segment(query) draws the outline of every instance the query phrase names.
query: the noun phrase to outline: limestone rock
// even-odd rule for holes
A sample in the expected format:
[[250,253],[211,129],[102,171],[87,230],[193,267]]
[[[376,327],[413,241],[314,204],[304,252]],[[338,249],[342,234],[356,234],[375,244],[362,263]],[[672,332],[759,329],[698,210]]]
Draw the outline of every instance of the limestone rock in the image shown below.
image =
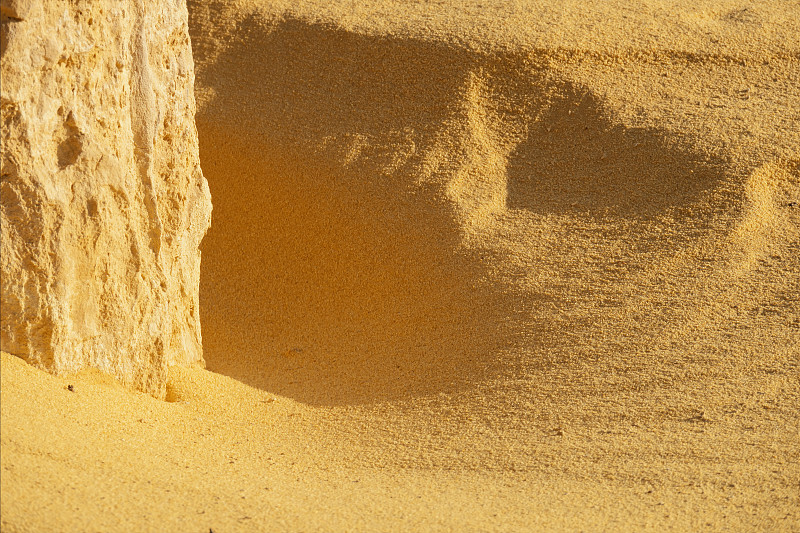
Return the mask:
[[91,365],[114,375],[127,385],[163,398],[167,366],[202,362],[198,293],[200,260],[199,244],[210,224],[210,194],[199,164],[197,133],[195,125],[194,74],[185,2],[159,2],[155,0],[112,0],[59,2],[54,0],[2,0],[2,178],[1,185],[2,213],[2,349],[54,373],[74,372]]

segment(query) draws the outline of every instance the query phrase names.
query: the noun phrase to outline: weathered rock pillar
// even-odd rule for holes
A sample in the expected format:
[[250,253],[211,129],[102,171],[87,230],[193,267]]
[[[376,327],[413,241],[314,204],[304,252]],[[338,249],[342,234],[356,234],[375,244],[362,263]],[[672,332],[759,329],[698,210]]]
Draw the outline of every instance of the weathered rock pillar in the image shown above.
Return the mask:
[[167,366],[202,362],[199,304],[200,242],[210,224],[210,193],[200,167],[195,123],[194,74],[185,1],[129,0],[2,0],[2,111],[1,254],[2,277],[1,348],[53,373],[73,372],[90,365],[114,375],[127,385],[163,397]]

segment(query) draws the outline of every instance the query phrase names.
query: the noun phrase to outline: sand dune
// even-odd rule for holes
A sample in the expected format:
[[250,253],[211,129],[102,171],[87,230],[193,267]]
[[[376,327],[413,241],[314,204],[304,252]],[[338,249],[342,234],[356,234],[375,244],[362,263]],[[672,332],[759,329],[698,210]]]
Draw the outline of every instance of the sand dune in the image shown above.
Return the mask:
[[[88,374],[77,378],[80,402],[63,390],[65,380],[35,373],[12,358],[3,358],[3,495],[3,528],[24,531],[81,524],[71,506],[87,509],[103,530],[144,529],[238,531],[281,530],[689,530],[790,531],[798,527],[800,295],[800,77],[795,6],[706,1],[702,7],[566,3],[559,9],[539,3],[463,3],[461,11],[437,4],[357,3],[225,3],[189,1],[190,27],[195,58],[200,158],[214,202],[212,226],[202,245],[201,318],[206,370],[173,368],[165,403],[129,393]],[[97,485],[68,484],[48,515],[19,517],[62,485],[53,479],[38,487],[16,469],[24,457],[29,471],[97,477]],[[66,464],[21,422],[45,428],[54,412],[62,413],[69,429],[53,437],[83,451]],[[96,496],[121,489],[120,522],[113,522]],[[171,495],[151,508],[151,479]],[[21,401],[39,387],[60,400]],[[94,460],[104,457],[128,473],[117,476]],[[100,452],[73,436],[83,425]],[[100,420],[114,420],[101,439]]]
[[[783,350],[796,345],[788,276],[797,234],[795,211],[787,206],[797,189],[796,162],[769,162],[748,172],[730,163],[730,155],[659,128],[627,125],[595,89],[568,78],[548,56],[470,52],[445,43],[369,36],[292,19],[261,26],[247,17],[235,32],[244,36],[200,70],[201,110],[197,118],[205,171],[215,195],[215,223],[204,243],[204,275],[201,288],[205,355],[209,368],[307,402],[341,404],[450,391],[501,376],[516,365],[541,368],[644,355],[656,359],[680,357],[666,331],[712,322],[722,330],[744,329],[749,337],[758,330],[749,318],[714,317],[723,308],[760,305],[750,297],[738,299],[726,286],[763,290],[756,258],[775,257],[776,305],[783,306]],[[196,46],[202,48],[205,31],[197,29]],[[758,201],[747,196],[752,186],[761,191]],[[758,309],[739,309],[746,316]]]

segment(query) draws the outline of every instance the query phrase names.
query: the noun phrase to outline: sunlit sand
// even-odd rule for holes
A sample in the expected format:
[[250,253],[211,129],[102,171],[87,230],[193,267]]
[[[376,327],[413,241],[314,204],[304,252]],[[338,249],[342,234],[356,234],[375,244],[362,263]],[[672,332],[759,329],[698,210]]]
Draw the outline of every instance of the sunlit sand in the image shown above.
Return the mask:
[[171,368],[166,402],[127,390],[97,372],[55,378],[2,354],[2,524],[9,531],[762,531],[792,531],[800,526],[800,387],[798,379],[800,348],[800,10],[783,2],[624,3],[566,2],[351,3],[190,2],[190,28],[195,58],[201,162],[214,201],[212,226],[203,242],[200,298],[205,368]]

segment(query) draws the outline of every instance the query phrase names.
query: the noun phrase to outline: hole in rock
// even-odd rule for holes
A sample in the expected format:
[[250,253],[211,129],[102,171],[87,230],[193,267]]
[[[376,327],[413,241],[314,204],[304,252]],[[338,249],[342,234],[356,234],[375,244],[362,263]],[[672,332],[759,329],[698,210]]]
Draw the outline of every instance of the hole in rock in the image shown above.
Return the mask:
[[61,140],[57,147],[57,159],[59,167],[63,169],[75,163],[79,157],[83,150],[81,134],[75,123],[75,120],[71,112],[62,126],[60,134]]

